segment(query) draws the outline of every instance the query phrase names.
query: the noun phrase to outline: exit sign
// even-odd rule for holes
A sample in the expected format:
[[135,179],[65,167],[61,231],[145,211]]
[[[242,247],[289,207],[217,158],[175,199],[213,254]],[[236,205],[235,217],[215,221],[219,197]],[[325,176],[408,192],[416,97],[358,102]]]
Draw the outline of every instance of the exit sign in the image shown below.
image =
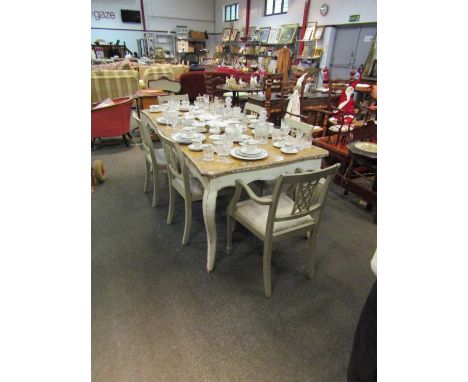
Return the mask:
[[360,15],[353,15],[349,16],[349,22],[356,22],[360,21]]

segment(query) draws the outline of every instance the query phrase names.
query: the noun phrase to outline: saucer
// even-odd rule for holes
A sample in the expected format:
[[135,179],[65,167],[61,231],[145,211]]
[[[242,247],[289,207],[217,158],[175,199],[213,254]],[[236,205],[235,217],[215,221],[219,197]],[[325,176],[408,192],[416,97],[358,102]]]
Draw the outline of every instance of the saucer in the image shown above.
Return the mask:
[[191,144],[187,147],[192,151],[199,152],[199,151],[203,151],[203,146],[198,149],[195,149],[193,146],[193,144]]

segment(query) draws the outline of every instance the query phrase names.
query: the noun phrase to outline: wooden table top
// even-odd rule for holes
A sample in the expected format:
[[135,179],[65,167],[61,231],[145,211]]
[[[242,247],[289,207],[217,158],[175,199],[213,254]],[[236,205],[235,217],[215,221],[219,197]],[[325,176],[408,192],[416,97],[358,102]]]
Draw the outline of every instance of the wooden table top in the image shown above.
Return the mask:
[[220,90],[238,92],[256,92],[263,91],[263,88],[261,87],[254,87],[236,88],[232,88],[228,86],[221,84],[223,85],[217,85],[216,88]]
[[[199,172],[200,174],[209,178],[214,178],[231,174],[243,172],[263,169],[314,159],[319,159],[328,156],[328,151],[315,146],[300,151],[296,154],[283,154],[280,150],[272,145],[272,140],[269,138],[267,145],[261,145],[261,147],[267,150],[269,155],[265,159],[253,161],[246,161],[237,159],[229,156],[231,163],[223,163],[216,160],[212,161],[203,161],[203,152],[195,152],[190,150],[187,145],[179,145],[183,152]],[[175,132],[172,128],[165,125],[160,125],[155,120],[163,114],[161,113],[152,113],[144,109],[143,114],[150,119],[157,128],[165,135],[170,137]],[[214,143],[208,139],[209,133],[205,133],[206,138],[203,143]],[[252,130],[249,128],[245,134],[252,135]],[[239,146],[236,142],[233,147]]]

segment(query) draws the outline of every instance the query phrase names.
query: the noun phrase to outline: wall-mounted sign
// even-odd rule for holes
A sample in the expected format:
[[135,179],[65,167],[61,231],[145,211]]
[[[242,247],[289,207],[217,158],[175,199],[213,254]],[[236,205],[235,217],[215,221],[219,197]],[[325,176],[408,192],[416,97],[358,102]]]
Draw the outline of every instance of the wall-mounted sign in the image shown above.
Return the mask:
[[114,20],[115,18],[115,13],[112,11],[99,11],[97,10],[93,12],[93,15],[94,19],[98,21],[104,19],[110,19]]
[[360,15],[353,15],[349,16],[349,22],[356,22],[360,21]]

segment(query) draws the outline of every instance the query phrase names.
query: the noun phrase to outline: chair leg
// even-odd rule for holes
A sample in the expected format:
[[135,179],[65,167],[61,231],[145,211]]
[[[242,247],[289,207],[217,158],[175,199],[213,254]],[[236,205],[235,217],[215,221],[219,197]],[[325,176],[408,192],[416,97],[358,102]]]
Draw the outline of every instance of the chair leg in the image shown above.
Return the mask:
[[265,295],[267,298],[271,297],[272,292],[271,289],[271,256],[272,244],[272,240],[265,239],[264,245],[263,258],[263,271],[264,287]]
[[145,193],[148,192],[150,179],[151,175],[151,171],[149,162],[146,160],[145,159],[146,169],[146,173],[144,187],[144,191]]
[[169,183],[169,206],[168,213],[167,224],[171,224],[173,221],[175,205],[175,190],[172,186],[170,182]]
[[183,236],[182,243],[183,246],[187,244],[188,242],[191,228],[192,218],[192,204],[191,200],[185,199],[185,223]]
[[126,136],[124,133],[122,136],[124,143],[126,146],[127,147],[129,147],[130,146]]
[[232,238],[235,227],[235,220],[231,217],[229,213],[228,212],[227,221],[227,253],[230,254],[232,253]]
[[315,230],[311,232],[310,231],[309,240],[308,238],[309,254],[309,255],[308,277],[313,280],[315,273],[315,251],[317,236]]
[[152,207],[156,207],[157,205],[160,189],[159,178],[159,176],[158,172],[153,170],[153,196]]

